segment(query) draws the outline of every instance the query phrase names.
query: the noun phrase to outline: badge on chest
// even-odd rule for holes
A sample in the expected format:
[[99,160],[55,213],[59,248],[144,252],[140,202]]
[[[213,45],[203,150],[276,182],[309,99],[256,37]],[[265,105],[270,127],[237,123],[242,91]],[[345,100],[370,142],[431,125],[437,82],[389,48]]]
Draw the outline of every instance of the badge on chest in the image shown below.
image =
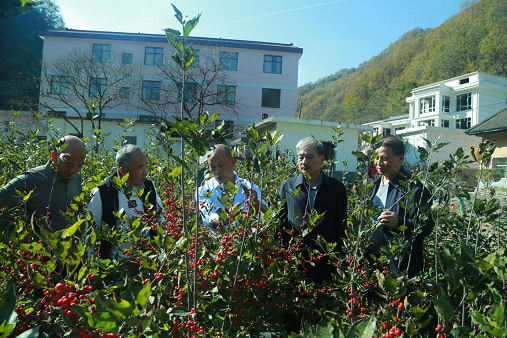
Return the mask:
[[137,203],[136,200],[129,200],[128,203],[128,207],[131,209],[137,207]]

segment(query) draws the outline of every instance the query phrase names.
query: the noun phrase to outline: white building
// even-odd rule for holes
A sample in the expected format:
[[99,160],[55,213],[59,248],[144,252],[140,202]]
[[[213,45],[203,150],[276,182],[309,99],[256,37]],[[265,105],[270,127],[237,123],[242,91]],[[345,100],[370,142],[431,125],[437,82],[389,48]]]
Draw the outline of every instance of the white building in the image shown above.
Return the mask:
[[492,75],[480,72],[474,72],[413,89],[410,96],[405,100],[409,105],[409,114],[407,114],[365,124],[374,127],[374,133],[384,136],[394,134],[403,138],[411,147],[405,157],[410,164],[418,160],[417,146],[426,147],[423,137],[432,142],[438,139],[440,143],[450,143],[442,148],[432,161],[437,161],[446,158],[460,146],[467,152],[472,145],[477,145],[477,138],[467,135],[465,131],[507,107],[507,78]]
[[[53,121],[61,134],[76,133],[68,121],[80,123],[79,114],[85,116],[88,111],[82,101],[95,98],[100,94],[108,92],[108,99],[114,98],[102,112],[101,119],[103,128],[113,136],[121,135],[122,129],[116,124],[126,118],[137,120],[137,125],[129,141],[143,145],[146,129],[156,120],[155,115],[167,118],[180,115],[177,95],[173,93],[172,98],[164,97],[164,90],[181,88],[181,83],[176,83],[171,72],[164,73],[163,66],[174,64],[170,56],[174,51],[164,35],[73,30],[68,29],[38,32],[44,42],[43,65],[54,64],[78,51],[83,52],[91,67],[102,66],[103,72],[97,67],[87,75],[82,70],[78,76],[73,70],[57,71],[53,68],[43,68],[43,76],[48,80],[41,84],[41,107],[53,115]],[[227,127],[234,133],[253,122],[260,121],[263,116],[296,116],[297,103],[298,62],[304,50],[291,44],[195,37],[189,37],[188,41],[197,52],[195,61],[189,70],[189,74],[212,58],[210,65],[219,65],[220,75],[211,81],[203,108],[209,112],[222,114],[220,118],[227,121]],[[185,85],[185,97],[189,105],[196,102],[194,97],[200,85],[199,78],[195,77]],[[81,78],[84,89],[74,92],[69,81],[72,76]],[[129,68],[129,75],[115,75],[114,70]],[[192,116],[197,116],[198,106],[190,110]],[[90,136],[90,127],[85,127],[85,136]],[[106,143],[108,147],[113,145],[111,140]],[[63,101],[70,101],[70,105]]]
[[[341,178],[341,174],[357,170],[357,157],[351,153],[358,149],[359,139],[360,133],[371,131],[372,127],[348,123],[341,123],[328,121],[279,116],[273,116],[265,119],[255,125],[257,130],[261,133],[267,131],[280,131],[283,135],[282,139],[277,145],[276,150],[283,152],[288,149],[296,156],[296,144],[302,139],[306,137],[314,137],[323,143],[324,147],[325,159],[337,161],[332,167],[329,174],[335,177]],[[335,129],[339,127],[343,133],[339,138],[342,142],[337,145],[333,137],[337,135]]]

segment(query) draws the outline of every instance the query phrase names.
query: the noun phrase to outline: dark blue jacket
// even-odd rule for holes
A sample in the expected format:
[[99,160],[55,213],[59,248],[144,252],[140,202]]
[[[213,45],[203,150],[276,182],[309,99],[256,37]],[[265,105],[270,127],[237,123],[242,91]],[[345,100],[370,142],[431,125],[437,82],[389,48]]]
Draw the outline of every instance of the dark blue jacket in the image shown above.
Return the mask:
[[[337,251],[341,251],[342,239],[345,235],[345,227],[347,216],[347,195],[345,187],[341,182],[336,179],[330,177],[321,172],[322,178],[321,184],[317,191],[314,204],[315,211],[319,214],[325,213],[323,221],[318,225],[303,239],[303,243],[308,247],[317,248],[313,242],[319,234],[328,242],[337,242]],[[311,209],[308,193],[308,183],[305,182],[303,173],[295,177],[292,177],[284,181],[279,192],[280,199],[286,199],[285,212],[281,226],[282,228],[290,231],[295,225],[300,230],[304,220],[303,216],[308,219]],[[289,240],[290,236],[282,232],[282,236],[285,242]],[[298,188],[301,188],[299,193],[296,197],[294,194]]]
[[[397,267],[402,271],[408,269],[408,276],[412,277],[423,268],[423,244],[424,238],[430,235],[435,225],[434,221],[429,214],[425,221],[420,224],[415,224],[414,218],[417,214],[422,215],[430,209],[432,204],[431,195],[420,181],[411,182],[409,186],[410,191],[406,191],[404,187],[400,185],[400,181],[410,182],[410,175],[402,166],[400,171],[394,178],[389,181],[388,193],[386,201],[385,209],[395,212],[398,217],[398,226],[405,226],[408,228],[402,232],[398,230],[390,230],[386,227],[381,228],[384,233],[387,243],[392,236],[392,232],[402,233],[407,240],[413,239],[411,257],[409,258],[411,252],[405,252]],[[375,182],[371,197],[375,196],[379,188],[382,177],[381,175]],[[419,233],[412,239],[416,225]],[[410,267],[408,267],[409,259],[410,259]]]

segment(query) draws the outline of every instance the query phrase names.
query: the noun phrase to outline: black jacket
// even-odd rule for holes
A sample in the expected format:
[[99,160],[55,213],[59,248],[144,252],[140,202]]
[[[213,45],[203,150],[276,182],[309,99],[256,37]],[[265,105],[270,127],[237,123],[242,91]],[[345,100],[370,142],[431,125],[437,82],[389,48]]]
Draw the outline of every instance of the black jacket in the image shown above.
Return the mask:
[[[313,242],[319,234],[328,242],[337,242],[336,251],[341,251],[342,243],[342,239],[345,235],[345,227],[347,216],[347,193],[344,185],[336,179],[330,177],[321,172],[322,178],[321,184],[317,191],[314,204],[315,211],[319,214],[325,213],[324,218],[321,223],[317,226],[303,239],[303,243],[308,247],[313,248],[318,248]],[[290,231],[294,226],[301,230],[304,221],[303,216],[308,219],[311,209],[308,193],[309,184],[305,181],[303,174],[284,180],[279,193],[280,198],[286,200],[284,208],[285,213],[282,217],[282,221],[281,228]],[[284,244],[290,240],[290,235],[281,230]],[[299,193],[295,196],[296,189],[301,188]]]
[[[406,270],[410,259],[410,266],[408,269],[408,276],[412,277],[423,268],[423,242],[424,238],[430,235],[435,225],[434,221],[429,214],[427,219],[421,224],[415,224],[414,218],[417,214],[421,215],[426,212],[431,208],[431,195],[420,181],[412,182],[409,187],[411,191],[408,191],[400,185],[400,180],[410,181],[410,174],[402,167],[397,175],[389,181],[388,193],[385,208],[395,212],[398,217],[398,226],[405,226],[408,228],[402,232],[398,230],[391,230],[394,232],[402,233],[408,241],[412,236],[416,225],[420,233],[413,238],[411,259],[410,252],[405,252],[401,261],[398,265],[399,270]],[[384,233],[385,242],[388,242],[392,236],[391,231],[386,227],[379,227]],[[379,188],[382,179],[381,175],[375,182],[371,197],[375,196]]]
[[[101,197],[103,216],[102,221],[109,225],[111,229],[115,229],[117,219],[115,215],[119,208],[119,204],[118,191],[113,181],[113,177],[118,175],[114,174],[105,179],[97,188],[98,188]],[[146,179],[144,183],[144,191],[142,197],[141,196],[143,202],[147,201],[150,205],[143,205],[143,209],[146,213],[149,207],[154,207],[155,214],[159,214],[155,189],[155,188],[151,180]],[[113,244],[107,241],[102,241],[99,249],[102,260],[108,258]]]

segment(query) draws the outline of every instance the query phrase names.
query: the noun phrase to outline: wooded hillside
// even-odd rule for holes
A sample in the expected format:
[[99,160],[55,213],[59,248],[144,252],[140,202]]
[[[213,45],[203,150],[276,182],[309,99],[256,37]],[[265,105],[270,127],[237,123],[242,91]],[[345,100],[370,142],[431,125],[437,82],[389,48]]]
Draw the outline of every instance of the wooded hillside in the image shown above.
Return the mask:
[[463,74],[476,71],[481,71],[500,76],[507,76],[507,1],[501,0],[465,1],[460,12],[446,21],[440,27],[425,30],[416,28],[404,34],[399,40],[392,44],[381,53],[355,68],[338,70],[335,74],[298,88],[298,99],[301,109],[300,116],[304,118],[312,118],[342,122],[365,123],[389,117],[409,113],[405,99],[413,88],[454,77]]

